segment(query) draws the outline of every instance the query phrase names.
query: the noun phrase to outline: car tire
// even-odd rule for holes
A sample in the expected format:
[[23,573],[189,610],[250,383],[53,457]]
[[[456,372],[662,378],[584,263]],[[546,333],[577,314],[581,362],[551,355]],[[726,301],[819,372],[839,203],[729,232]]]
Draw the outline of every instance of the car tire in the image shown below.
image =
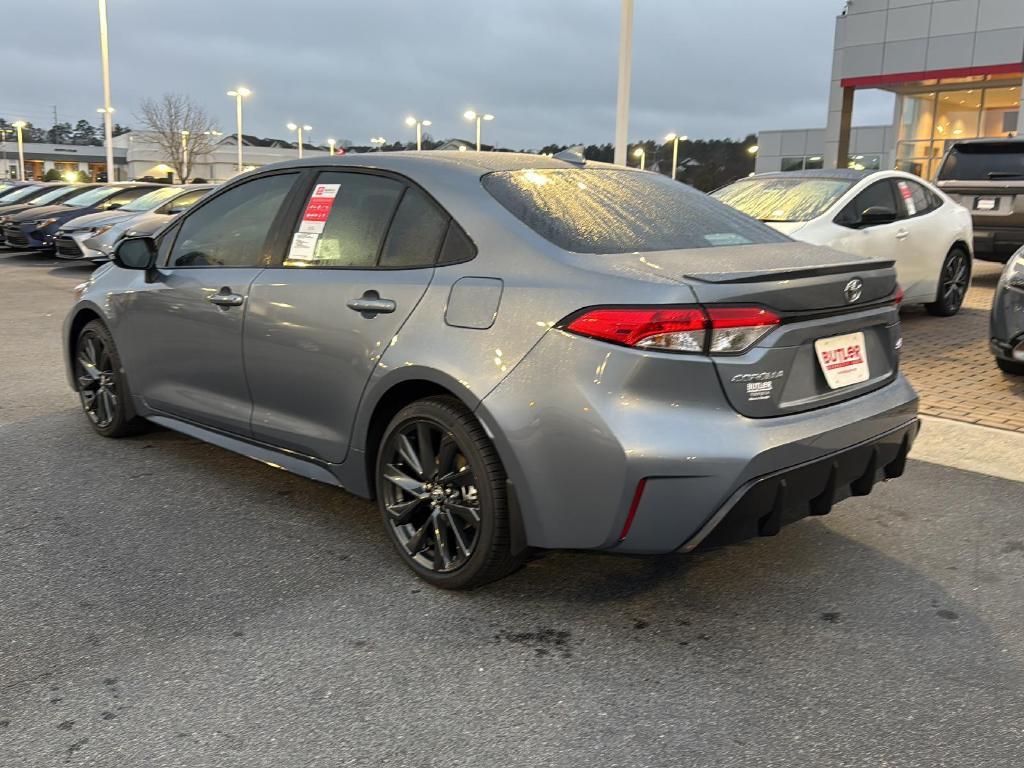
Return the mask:
[[999,369],[1006,373],[1016,375],[1020,375],[1024,376],[1024,363],[1004,359],[1000,358],[996,358],[996,362]]
[[935,301],[924,305],[928,313],[935,316],[946,317],[952,316],[958,313],[970,284],[971,272],[970,256],[962,247],[954,247],[950,251],[943,262]]
[[425,581],[443,589],[471,589],[503,577],[522,565],[523,559],[512,555],[505,470],[493,444],[471,412],[455,398],[438,396],[420,400],[405,407],[391,420],[380,443],[375,466],[377,499],[383,523],[404,562]]
[[95,431],[104,437],[117,438],[140,433],[146,429],[148,422],[136,416],[131,406],[130,397],[122,364],[112,336],[106,326],[100,320],[92,320],[84,326],[76,339],[73,362],[76,388],[85,414]]

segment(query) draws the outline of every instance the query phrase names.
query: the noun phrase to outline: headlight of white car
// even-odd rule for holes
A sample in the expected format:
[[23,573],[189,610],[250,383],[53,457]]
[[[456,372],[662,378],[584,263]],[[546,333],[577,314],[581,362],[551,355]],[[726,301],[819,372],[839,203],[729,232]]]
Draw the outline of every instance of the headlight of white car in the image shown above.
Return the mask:
[[111,229],[113,225],[105,225],[94,229],[91,234],[95,237],[102,235]]
[[1006,285],[1019,289],[1024,290],[1024,248],[1022,248],[1009,260],[1002,274],[1001,279]]

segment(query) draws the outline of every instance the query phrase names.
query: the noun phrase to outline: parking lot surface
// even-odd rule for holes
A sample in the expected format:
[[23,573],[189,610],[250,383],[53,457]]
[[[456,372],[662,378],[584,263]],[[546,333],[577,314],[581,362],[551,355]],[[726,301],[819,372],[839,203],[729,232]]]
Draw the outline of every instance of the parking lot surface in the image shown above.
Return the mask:
[[921,413],[1024,433],[1024,377],[1003,373],[996,366],[988,348],[990,307],[1002,265],[976,261],[971,285],[959,314],[951,318],[939,318],[928,315],[922,307],[905,307],[901,313],[904,333],[902,368],[921,396]]
[[[1024,531],[1020,517],[1024,483],[912,460],[905,477],[838,506],[829,516],[792,525],[776,537],[697,555],[633,558],[584,553],[549,552],[504,581],[470,593],[439,592],[419,582],[392,553],[373,505],[165,430],[115,442],[92,434],[62,376],[58,330],[74,286],[89,270],[32,256],[0,255],[0,348],[5,374],[0,381],[0,766],[26,766],[582,766],[1013,766],[1024,752]],[[918,336],[977,322],[972,312],[946,321],[909,314],[907,325],[908,372],[917,364]]]

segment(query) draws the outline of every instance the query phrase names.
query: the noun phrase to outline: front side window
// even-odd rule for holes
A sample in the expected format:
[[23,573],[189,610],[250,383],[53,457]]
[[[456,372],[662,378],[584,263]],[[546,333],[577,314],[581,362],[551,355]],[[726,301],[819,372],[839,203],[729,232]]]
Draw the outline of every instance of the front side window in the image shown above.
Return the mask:
[[288,267],[333,267],[371,269],[376,266],[386,232],[405,189],[404,183],[386,177],[354,172],[325,172],[320,174],[308,198],[296,230],[293,235],[284,265]]
[[852,187],[852,182],[847,180],[822,178],[778,177],[747,178],[714,192],[713,196],[725,203],[761,221],[780,222],[799,222],[808,221],[822,214]]
[[179,213],[189,209],[197,202],[210,193],[211,189],[199,189],[180,195],[164,205],[158,212],[162,214],[170,214]]
[[880,208],[892,211],[894,215],[899,215],[892,183],[886,179],[871,184],[859,193],[836,217],[835,223],[845,226],[857,226],[861,221],[863,213],[870,208]]
[[263,248],[270,229],[297,175],[290,173],[261,177],[238,185],[216,197],[185,218],[175,239],[168,266],[175,267],[215,266],[236,267],[265,266],[269,261]]
[[64,201],[63,204],[72,207],[87,207],[95,205],[114,195],[120,191],[120,188],[114,187],[102,186],[92,188],[71,197]]
[[790,240],[765,225],[694,189],[659,174],[616,169],[596,168],[525,170],[492,172],[482,178],[483,187],[508,211],[538,234],[564,250],[578,253],[609,254],[783,242]]

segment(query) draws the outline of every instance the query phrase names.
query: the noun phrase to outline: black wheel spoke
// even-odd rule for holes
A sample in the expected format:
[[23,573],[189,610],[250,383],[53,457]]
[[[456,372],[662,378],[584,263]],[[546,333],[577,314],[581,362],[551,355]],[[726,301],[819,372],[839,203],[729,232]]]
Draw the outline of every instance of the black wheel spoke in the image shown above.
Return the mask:
[[452,564],[452,560],[449,551],[447,538],[449,529],[446,516],[439,514],[435,514],[432,516],[435,547],[435,562],[440,566],[439,570],[448,570]]
[[454,439],[450,434],[444,434],[441,439],[437,454],[435,461],[436,470],[439,476],[437,482],[448,482],[442,479],[448,475],[453,470],[455,457],[458,455],[458,445]]
[[384,476],[385,479],[402,490],[415,495],[420,498],[423,498],[425,494],[423,483],[419,480],[413,478],[403,472],[393,464],[389,464],[385,467]]
[[457,516],[475,526],[480,523],[480,515],[478,509],[474,507],[447,501],[443,506],[444,510]]
[[416,427],[417,443],[419,459],[419,463],[424,473],[424,478],[432,476],[435,472],[436,462],[436,455],[433,444],[433,431],[430,424],[424,422],[417,422]]
[[474,481],[475,477],[471,467],[468,464],[439,477],[437,482],[441,484],[452,484],[461,486],[470,484]]
[[397,450],[399,455],[418,477],[426,480],[425,469],[420,462],[419,456],[406,435],[400,434],[397,438]]
[[452,517],[451,511],[446,509],[444,513],[447,522],[452,533],[457,548],[462,559],[467,559],[471,553],[456,522]]
[[420,553],[425,545],[425,540],[428,532],[432,531],[432,521],[429,517],[408,539],[405,543],[406,549],[410,555],[414,556]]
[[424,497],[420,496],[410,500],[397,502],[386,505],[395,525],[403,525],[408,523],[413,514],[424,501]]

